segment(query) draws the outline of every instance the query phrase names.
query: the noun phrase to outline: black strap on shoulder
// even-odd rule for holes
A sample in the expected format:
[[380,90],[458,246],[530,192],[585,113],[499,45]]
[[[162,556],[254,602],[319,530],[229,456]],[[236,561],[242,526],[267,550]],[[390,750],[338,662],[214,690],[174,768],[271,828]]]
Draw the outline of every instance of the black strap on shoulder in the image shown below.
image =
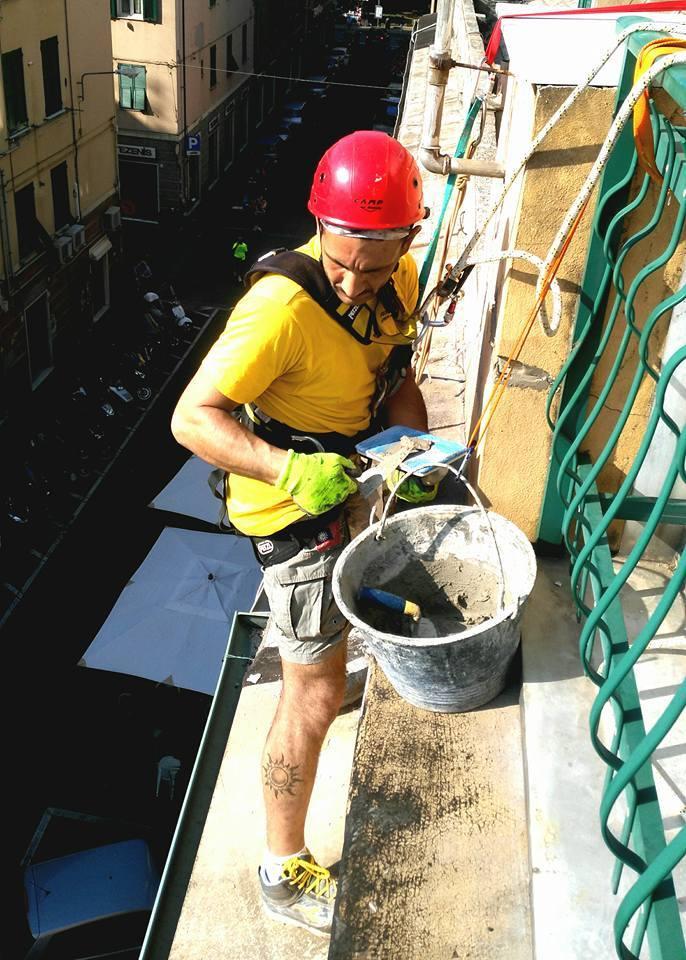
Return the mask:
[[[277,274],[285,276],[296,283],[337,322],[360,343],[367,345],[381,335],[374,311],[357,305],[346,307],[336,295],[327,277],[321,262],[301,252],[281,248],[259,258],[247,272],[244,279],[247,289],[265,274]],[[396,321],[403,313],[403,308],[392,281],[390,279],[377,295],[380,302]]]

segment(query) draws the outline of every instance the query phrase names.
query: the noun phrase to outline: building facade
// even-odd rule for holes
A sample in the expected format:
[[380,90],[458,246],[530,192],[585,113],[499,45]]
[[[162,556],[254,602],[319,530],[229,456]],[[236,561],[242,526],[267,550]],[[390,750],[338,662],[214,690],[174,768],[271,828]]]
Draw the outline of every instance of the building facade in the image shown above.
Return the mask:
[[10,407],[45,380],[61,359],[68,355],[75,339],[107,312],[110,301],[110,269],[119,252],[115,116],[111,80],[111,30],[106,8],[102,13],[87,0],[71,0],[47,5],[37,0],[1,3],[0,10],[0,382],[0,422]]
[[122,212],[124,219],[156,224],[187,216],[228,170],[248,144],[250,124],[260,123],[261,115],[251,117],[250,82],[253,71],[254,19],[252,0],[111,0],[112,34],[118,126],[118,149]]

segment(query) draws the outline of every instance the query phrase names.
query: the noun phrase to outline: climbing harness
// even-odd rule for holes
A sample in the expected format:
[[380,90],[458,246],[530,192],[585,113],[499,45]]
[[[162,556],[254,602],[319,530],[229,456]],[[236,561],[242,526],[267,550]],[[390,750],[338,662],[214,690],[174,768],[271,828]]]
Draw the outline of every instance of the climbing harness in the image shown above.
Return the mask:
[[[278,274],[293,280],[321,307],[355,339],[364,345],[375,343],[409,346],[413,342],[416,332],[411,314],[405,312],[391,278],[378,292],[376,306],[343,304],[337,296],[326,274],[321,261],[301,252],[281,248],[261,256],[245,274],[245,284],[248,288],[265,274]],[[400,332],[394,335],[385,334],[380,325],[379,313],[386,312]]]

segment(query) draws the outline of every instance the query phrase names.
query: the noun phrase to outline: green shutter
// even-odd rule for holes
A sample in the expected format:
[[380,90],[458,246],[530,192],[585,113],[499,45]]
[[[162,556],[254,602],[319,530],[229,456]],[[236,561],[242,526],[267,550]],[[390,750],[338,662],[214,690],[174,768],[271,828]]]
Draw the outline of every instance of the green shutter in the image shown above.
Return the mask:
[[[121,73],[119,75],[119,99],[120,107],[126,109],[132,109],[132,78]],[[120,64],[120,68],[128,65]]]
[[146,101],[146,72],[144,67],[140,67],[138,72],[134,78],[132,87],[133,91],[133,109],[141,111],[145,111]]
[[129,76],[120,71],[119,76],[120,108],[145,111],[146,105],[146,70],[144,66],[125,64],[119,64],[119,71],[126,70],[134,75]]
[[25,94],[22,50],[20,48],[2,55],[2,70],[7,122],[8,131],[10,135],[27,125],[28,117]]
[[110,0],[111,18],[115,20],[118,16],[117,9],[117,0]]
[[50,116],[60,111],[63,107],[59,58],[58,38],[55,36],[41,41],[40,45],[42,62],[45,116]]
[[160,22],[159,10],[161,0],[144,0],[144,20],[151,22]]

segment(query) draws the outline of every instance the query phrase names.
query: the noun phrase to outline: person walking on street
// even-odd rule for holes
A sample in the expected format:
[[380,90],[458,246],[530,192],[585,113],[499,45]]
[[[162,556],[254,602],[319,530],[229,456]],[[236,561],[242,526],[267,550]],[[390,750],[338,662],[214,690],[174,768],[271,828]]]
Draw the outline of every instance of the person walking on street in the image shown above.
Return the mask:
[[239,236],[232,246],[232,254],[234,274],[234,279],[237,284],[242,284],[245,271],[248,247],[242,236]]
[[[261,761],[267,830],[265,854],[258,872],[263,905],[270,917],[329,934],[337,885],[329,870],[317,863],[305,843],[304,828],[321,746],[345,698],[347,625],[332,596],[332,568],[351,536],[346,514],[356,495],[352,455],[359,440],[392,424],[427,430],[427,412],[410,366],[418,283],[416,264],[408,251],[426,213],[420,174],[413,157],[399,142],[379,131],[358,131],[338,141],[320,158],[307,206],[316,219],[316,233],[303,247],[261,258],[246,275],[247,290],[177,404],[171,427],[178,442],[224,471],[228,518],[237,531],[250,537],[262,569],[270,610],[269,632],[277,639],[282,662],[283,688]],[[401,498],[416,503],[434,499],[436,490],[409,476],[398,491]]]

